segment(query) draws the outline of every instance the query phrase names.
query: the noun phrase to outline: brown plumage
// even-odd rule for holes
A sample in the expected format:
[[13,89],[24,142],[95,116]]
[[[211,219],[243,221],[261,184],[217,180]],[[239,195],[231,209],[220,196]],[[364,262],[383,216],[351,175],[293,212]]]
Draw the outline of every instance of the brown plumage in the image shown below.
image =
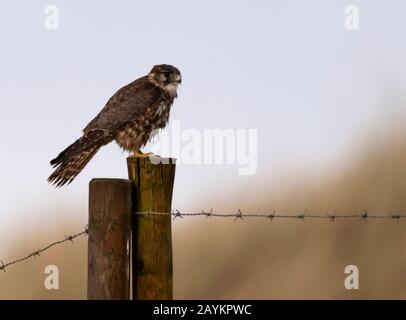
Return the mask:
[[108,101],[106,105],[100,112],[86,127],[83,131],[83,135],[50,162],[56,169],[47,180],[59,187],[70,183],[81,171],[97,152],[103,146],[114,140],[124,149],[136,153],[148,142],[152,131],[165,127],[169,119],[170,109],[174,100],[177,96],[177,87],[181,80],[181,75],[178,69],[169,65],[158,65],[153,67],[149,74],[136,80],[117,91]]

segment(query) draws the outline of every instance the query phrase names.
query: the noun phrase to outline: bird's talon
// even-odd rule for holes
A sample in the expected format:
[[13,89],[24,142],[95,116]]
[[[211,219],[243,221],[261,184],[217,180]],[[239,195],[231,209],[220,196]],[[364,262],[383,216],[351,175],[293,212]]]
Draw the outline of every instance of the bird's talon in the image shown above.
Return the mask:
[[140,151],[134,151],[132,155],[130,155],[131,157],[140,158],[149,158],[151,156],[155,156],[152,152],[144,153],[143,153]]

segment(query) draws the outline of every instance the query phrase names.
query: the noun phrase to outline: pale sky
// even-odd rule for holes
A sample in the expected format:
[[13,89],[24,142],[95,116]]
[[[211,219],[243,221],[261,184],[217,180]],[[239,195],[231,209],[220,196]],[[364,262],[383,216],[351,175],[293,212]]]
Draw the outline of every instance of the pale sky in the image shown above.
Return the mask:
[[[393,115],[405,117],[404,105],[387,104],[394,94],[399,99],[406,84],[405,1],[315,1],[165,1],[8,1],[0,4],[0,75],[2,123],[0,129],[1,158],[0,243],[6,236],[5,231],[20,224],[33,225],[46,219],[50,224],[60,218],[57,212],[51,217],[46,209],[75,205],[79,211],[60,214],[86,221],[87,185],[92,177],[126,177],[125,155],[114,143],[103,148],[77,179],[69,187],[56,190],[45,182],[51,171],[49,160],[80,136],[82,129],[99,111],[114,92],[122,86],[147,73],[154,64],[166,63],[176,65],[184,77],[170,119],[180,121],[182,128],[258,129],[258,170],[256,175],[244,177],[238,175],[237,166],[178,165],[174,197],[174,207],[201,209],[200,198],[212,192],[219,193],[236,184],[252,186],[266,175],[270,178],[284,170],[297,168],[334,167],[354,146],[354,142],[368,130],[388,127]],[[344,29],[344,8],[350,4],[358,5],[360,12],[360,30],[352,31]],[[45,15],[44,10],[47,5],[58,5],[60,29],[48,31],[44,26]]]

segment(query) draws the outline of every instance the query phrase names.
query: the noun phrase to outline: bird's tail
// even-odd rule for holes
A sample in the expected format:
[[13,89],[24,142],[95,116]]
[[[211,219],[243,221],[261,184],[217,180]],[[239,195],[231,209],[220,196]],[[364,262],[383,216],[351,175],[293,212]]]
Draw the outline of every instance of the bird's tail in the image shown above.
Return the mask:
[[73,180],[82,170],[97,152],[100,148],[100,147],[106,143],[106,134],[103,132],[98,130],[96,131],[92,131],[86,134],[77,140],[63,151],[54,159],[50,163],[56,170],[49,176],[48,181],[58,187],[71,183]]

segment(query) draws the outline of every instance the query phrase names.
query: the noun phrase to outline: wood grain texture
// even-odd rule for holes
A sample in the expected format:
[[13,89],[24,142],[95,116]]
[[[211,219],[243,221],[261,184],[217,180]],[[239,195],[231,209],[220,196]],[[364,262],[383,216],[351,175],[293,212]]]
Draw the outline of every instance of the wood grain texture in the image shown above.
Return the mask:
[[131,200],[132,194],[130,181],[123,179],[93,179],[89,185],[89,228],[88,251],[88,299],[130,299],[130,251],[131,229]]
[[[173,299],[173,272],[172,251],[171,216],[151,215],[147,216],[141,215],[132,215],[132,238],[133,254],[132,258],[133,284],[133,299],[144,300],[162,300]],[[175,174],[175,159],[164,159],[165,163],[154,164],[147,158],[128,157],[127,161],[129,177],[133,185],[133,212],[153,211],[158,212],[170,212]]]

